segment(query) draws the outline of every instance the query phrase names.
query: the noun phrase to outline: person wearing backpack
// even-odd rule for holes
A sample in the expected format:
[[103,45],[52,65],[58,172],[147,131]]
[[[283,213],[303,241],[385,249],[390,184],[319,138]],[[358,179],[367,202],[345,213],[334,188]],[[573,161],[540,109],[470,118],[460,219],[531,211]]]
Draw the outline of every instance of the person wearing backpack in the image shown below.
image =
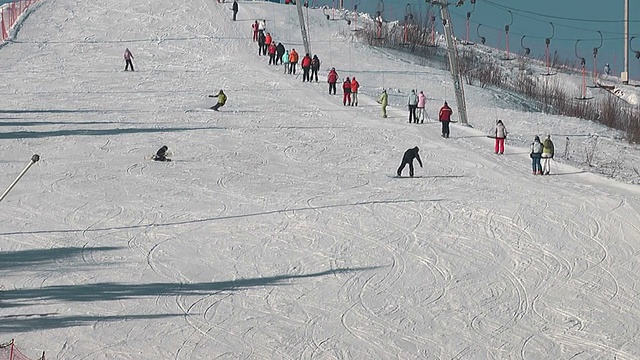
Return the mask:
[[534,136],[534,142],[531,144],[530,157],[532,160],[532,167],[533,175],[542,175],[541,157],[542,157],[543,146],[538,135]]

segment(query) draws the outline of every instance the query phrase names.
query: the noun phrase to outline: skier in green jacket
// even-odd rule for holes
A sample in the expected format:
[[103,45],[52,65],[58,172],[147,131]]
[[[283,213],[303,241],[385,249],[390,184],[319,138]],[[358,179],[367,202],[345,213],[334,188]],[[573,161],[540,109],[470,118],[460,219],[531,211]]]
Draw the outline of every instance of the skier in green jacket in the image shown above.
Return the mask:
[[388,95],[385,89],[383,91],[378,101],[381,105],[382,112],[382,116],[383,118],[387,118],[386,108],[388,104]]
[[217,104],[210,108],[218,112],[218,108],[219,108],[225,105],[227,98],[227,97],[221,89],[217,95],[209,95],[209,97],[217,97],[218,99]]

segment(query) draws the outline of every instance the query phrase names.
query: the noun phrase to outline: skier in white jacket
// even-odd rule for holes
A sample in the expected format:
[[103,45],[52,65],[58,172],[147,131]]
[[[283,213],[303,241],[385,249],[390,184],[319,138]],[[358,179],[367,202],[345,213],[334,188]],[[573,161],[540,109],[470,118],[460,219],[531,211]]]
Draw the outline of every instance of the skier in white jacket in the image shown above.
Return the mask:
[[418,97],[416,94],[414,89],[412,89],[408,97],[409,119],[409,123],[418,123],[418,120],[416,115],[416,111],[418,103]]

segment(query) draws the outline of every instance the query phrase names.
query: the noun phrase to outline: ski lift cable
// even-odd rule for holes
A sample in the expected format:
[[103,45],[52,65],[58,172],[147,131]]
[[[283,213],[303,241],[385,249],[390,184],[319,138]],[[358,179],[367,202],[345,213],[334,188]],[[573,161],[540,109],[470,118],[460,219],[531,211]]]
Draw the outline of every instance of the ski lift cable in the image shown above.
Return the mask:
[[[579,27],[561,24],[555,23],[560,27],[562,27],[570,29],[586,31],[593,32],[597,32],[597,30],[589,29],[590,28]],[[622,32],[610,31],[603,31],[604,34],[608,34],[622,36]],[[466,17],[452,10],[450,10],[450,14],[459,18],[464,18]],[[547,21],[546,21],[520,15],[519,16],[532,20],[540,22],[544,22],[547,23]],[[573,39],[565,39],[568,40],[576,40],[575,38]],[[492,29],[500,30],[501,29],[495,28]],[[471,20],[472,24],[475,21]]]
[[[577,18],[557,16],[539,13],[507,6],[495,3],[489,0],[481,0],[492,6],[499,8],[503,10],[511,10],[517,13],[521,13],[528,14],[545,18],[550,18],[554,19],[581,22],[587,22],[594,23],[592,22],[609,23],[619,23],[620,19],[614,20],[589,19],[583,18]],[[635,21],[629,21],[632,22],[640,22],[640,19]],[[535,19],[533,20],[544,21],[539,19]]]
[[[616,35],[618,36],[604,38],[604,40],[617,40],[624,39],[623,33],[619,32],[614,32],[600,31],[601,33],[606,34]],[[471,23],[481,25],[486,28],[500,32],[504,32],[504,29],[488,25],[482,24],[478,22],[471,20]],[[546,39],[542,36],[536,36],[514,32],[510,32],[510,34],[520,36],[525,35],[530,38],[537,39]],[[555,40],[562,41],[574,41],[578,38],[555,38]],[[571,28],[581,30],[597,33],[600,32],[597,30],[571,27]],[[587,41],[599,41],[599,37],[597,38],[584,38],[580,40]],[[459,18],[464,18],[464,16],[457,14],[450,10],[450,14],[458,17]],[[640,38],[640,32],[635,36]],[[554,29],[555,32],[555,26]]]

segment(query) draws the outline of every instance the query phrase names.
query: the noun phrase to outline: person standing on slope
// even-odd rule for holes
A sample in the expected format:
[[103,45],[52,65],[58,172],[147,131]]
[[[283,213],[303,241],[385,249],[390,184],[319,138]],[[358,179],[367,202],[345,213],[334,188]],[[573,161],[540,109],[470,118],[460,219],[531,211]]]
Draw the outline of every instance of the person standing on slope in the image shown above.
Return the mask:
[[314,79],[315,77],[315,82],[318,82],[318,73],[320,66],[320,61],[316,54],[315,56],[314,54],[311,64],[311,72],[310,81]]
[[358,92],[360,85],[354,76],[351,80],[351,91],[352,97],[351,106],[358,106]]
[[409,123],[415,122],[417,125],[418,121],[416,114],[416,111],[418,103],[418,97],[416,94],[414,89],[412,89],[408,97],[409,120]]
[[419,149],[416,145],[416,147],[406,150],[403,156],[402,162],[400,166],[397,171],[397,176],[400,177],[404,168],[408,164],[409,166],[409,173],[410,177],[414,176],[413,160],[416,159],[420,165],[420,167],[423,167],[419,154]]
[[256,42],[258,39],[258,27],[259,25],[257,20],[255,20],[254,24],[252,24],[253,37],[253,41]]
[[440,109],[439,114],[439,120],[442,124],[442,137],[447,138],[449,138],[450,131],[449,128],[449,124],[451,120],[451,117],[453,113],[452,109],[449,107],[447,102],[445,101],[443,107]]
[[222,89],[221,89],[217,95],[209,95],[209,97],[216,97],[217,99],[217,103],[213,106],[210,108],[216,111],[218,111],[219,108],[225,105],[227,98]]
[[290,65],[289,70],[289,74],[291,74],[295,75],[296,71],[297,64],[298,62],[299,56],[295,49],[292,49],[290,53],[289,54],[289,59]]
[[259,56],[262,56],[263,50],[265,46],[266,37],[265,36],[264,32],[260,31],[258,37],[258,45],[259,49],[258,52]]
[[336,84],[339,76],[338,75],[335,69],[336,68],[332,68],[329,73],[327,79],[329,86],[329,94],[332,94],[332,90],[334,96],[336,93]]
[[285,52],[285,47],[279,42],[276,47],[276,66],[278,62],[282,63],[282,58]]
[[130,67],[132,72],[133,71],[134,71],[132,60],[134,57],[128,48],[126,48],[124,54],[124,59],[126,64],[125,67],[125,71],[128,71],[129,66]]
[[532,167],[533,175],[542,175],[541,156],[542,156],[543,146],[541,142],[540,143],[540,139],[537,135],[534,137],[534,141],[531,145],[530,156],[532,160]]
[[386,107],[387,109],[388,101],[388,95],[386,90],[384,88],[383,91],[377,102],[381,104],[382,116],[383,118],[387,118]]
[[286,74],[289,72],[290,62],[290,54],[288,50],[285,50],[285,52],[282,56],[281,61],[283,65],[284,63],[284,74]]
[[268,49],[269,59],[269,65],[276,65],[276,54],[277,50],[276,46],[273,42],[269,45]]
[[547,135],[544,140],[542,144],[543,144],[543,148],[541,158],[542,158],[541,162],[542,166],[542,174],[546,175],[550,175],[550,166],[551,160],[554,156],[554,145],[551,139],[550,140],[550,135]]
[[349,77],[347,77],[343,83],[342,87],[343,89],[343,104],[344,106],[348,105],[351,106],[351,82]]
[[270,33],[266,33],[265,40],[263,47],[263,55],[266,55],[268,50],[268,48],[271,44],[273,39]]
[[233,21],[236,21],[236,17],[238,12],[238,4],[236,0],[234,0],[233,3],[232,7],[233,15]]
[[420,120],[421,123],[424,123],[424,120],[426,116],[425,109],[426,98],[422,90],[418,95],[417,114],[417,120]]
[[306,82],[304,81],[310,82],[310,74],[311,64],[312,60],[309,54],[307,52],[301,61],[301,66],[303,70],[303,75],[302,82]]
[[495,154],[503,154],[504,152],[504,143],[507,136],[507,132],[506,128],[503,123],[502,120],[498,120],[496,124],[495,133],[494,131],[495,141]]

